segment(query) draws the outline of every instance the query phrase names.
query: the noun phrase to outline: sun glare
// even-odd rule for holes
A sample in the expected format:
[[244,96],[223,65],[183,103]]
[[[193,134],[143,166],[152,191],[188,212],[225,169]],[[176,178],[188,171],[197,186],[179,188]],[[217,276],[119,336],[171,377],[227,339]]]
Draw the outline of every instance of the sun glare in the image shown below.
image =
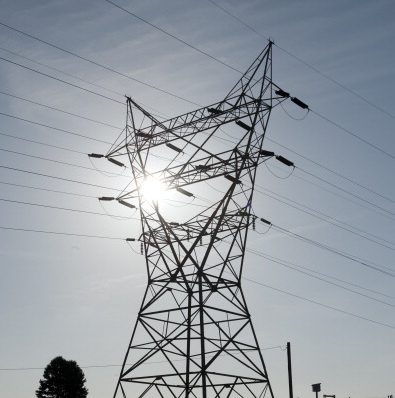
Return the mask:
[[166,186],[160,181],[150,176],[146,178],[142,184],[141,189],[141,193],[145,200],[152,202],[159,202],[164,198],[166,191]]

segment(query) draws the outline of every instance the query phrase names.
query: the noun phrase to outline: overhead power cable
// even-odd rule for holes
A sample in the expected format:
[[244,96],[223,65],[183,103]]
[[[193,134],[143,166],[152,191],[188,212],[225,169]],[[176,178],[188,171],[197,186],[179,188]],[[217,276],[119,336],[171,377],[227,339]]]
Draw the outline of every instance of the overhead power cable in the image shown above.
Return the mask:
[[45,230],[37,229],[21,228],[11,227],[0,225],[0,229],[12,231],[27,232],[55,235],[61,235],[75,237],[94,238],[112,240],[125,241],[125,238],[107,236],[99,235],[84,234],[72,233],[57,231]]
[[265,284],[263,282],[257,281],[251,278],[243,277],[243,279],[255,284],[259,285],[264,287],[299,299],[334,311],[356,318],[395,330],[395,326],[384,322],[377,321],[367,317],[360,315],[329,305],[320,302],[303,296],[298,295],[294,293]]
[[[243,279],[270,289],[280,292],[323,307],[354,317],[373,323],[393,329],[395,329],[395,326],[382,322],[378,321],[350,312],[331,306],[321,303],[315,300],[310,299],[302,296],[297,295],[288,291],[276,288],[272,286],[254,280],[249,278],[243,277]],[[59,235],[80,237],[93,238],[105,239],[114,240],[120,240],[125,241],[124,238],[104,236],[100,235],[79,234],[64,232],[33,229],[21,228],[8,227],[4,226],[0,226],[0,229],[7,230],[23,232],[27,232]]]
[[[359,229],[349,224],[343,222],[323,213],[301,204],[291,199],[278,194],[265,188],[265,192],[256,188],[257,193],[267,196],[277,201],[321,220],[346,231],[380,245],[389,249],[394,250],[393,243],[370,233]],[[0,148],[0,151],[8,152],[14,154],[57,163],[64,165],[81,168],[94,171],[104,171],[102,170],[72,163],[56,160],[24,153]],[[389,243],[391,246],[376,240],[377,239]],[[356,232],[349,228],[352,228],[358,230],[363,233]],[[370,238],[365,235],[371,235],[374,239]],[[113,174],[118,176],[116,173],[111,173]]]
[[97,212],[86,210],[77,209],[57,206],[50,205],[39,203],[23,201],[8,199],[4,198],[0,198],[0,202],[10,203],[30,206],[46,208],[55,210],[59,210],[78,213],[88,214],[93,215],[104,216],[109,217],[107,216],[114,217],[124,219],[130,219],[139,220],[138,218],[111,214]]
[[309,267],[298,264],[287,260],[272,256],[265,252],[250,248],[247,248],[247,251],[253,254],[257,255],[275,263],[277,262],[301,269],[321,276],[325,278],[331,279],[336,281],[353,287],[358,289],[367,291],[390,299],[395,300],[395,296],[387,294],[377,290],[369,288],[365,286],[339,278],[329,274],[317,271]]
[[353,179],[342,174],[312,159],[307,157],[296,151],[282,144],[277,141],[267,137],[265,137],[265,140],[273,143],[287,150],[292,153],[313,164],[329,172],[334,175],[343,179],[359,187],[392,203],[395,203],[395,200],[387,196],[382,194],[371,188],[358,182]]
[[358,140],[363,143],[382,153],[384,155],[391,158],[391,159],[395,160],[395,155],[387,151],[368,140],[362,137],[349,129],[348,129],[324,115],[315,110],[310,108],[310,111],[318,117],[327,122],[331,124],[342,131]]
[[266,188],[265,192],[261,190],[255,189],[256,192],[288,206],[318,219],[352,234],[369,241],[387,248],[391,250],[395,250],[395,243],[389,241],[371,233],[358,228],[354,226],[322,212],[300,203],[283,195],[277,193]]
[[390,267],[376,264],[351,254],[339,249],[330,246],[296,233],[289,230],[273,224],[272,225],[273,228],[291,237],[309,244],[316,247],[338,255],[351,261],[359,264],[363,266],[376,271],[395,278],[394,269]]
[[13,65],[30,71],[40,75],[54,80],[86,92],[110,101],[120,104],[124,106],[126,104],[125,103],[105,95],[86,88],[59,78],[55,76],[45,73],[33,68],[27,66],[8,59],[0,56],[0,60],[9,63]]
[[23,156],[35,159],[51,162],[63,165],[68,166],[94,171],[105,172],[112,175],[120,177],[129,177],[110,172],[91,167],[62,161],[48,158],[40,156],[33,155],[17,151],[10,150],[6,149],[0,147],[0,151],[13,154],[20,156]]
[[[116,73],[121,74],[118,72],[113,69],[100,64],[85,57],[80,56],[74,53],[52,44],[46,41],[29,34],[4,23],[0,22],[0,25],[17,32],[39,41],[45,44],[58,49],[67,53],[104,68]],[[350,134],[369,145],[373,146],[376,149],[381,151],[385,154],[395,159],[393,155],[373,144],[335,122],[325,116],[318,113],[319,112],[314,111],[315,114],[325,120],[333,124],[337,127],[343,130],[347,133]],[[81,88],[81,87],[41,72],[36,70],[14,62],[4,58],[0,57],[0,60],[2,60],[24,68],[40,74],[54,79],[70,85],[76,87]],[[160,89],[155,86],[151,87],[157,89],[170,95],[184,100],[190,103],[195,105],[200,106],[199,104],[184,98],[182,98],[168,91]],[[117,102],[124,104],[109,97],[99,94],[87,89],[83,89],[86,91]],[[132,78],[130,76],[124,75],[124,77]]]
[[[13,368],[0,368],[0,371],[20,371],[39,370],[43,370],[46,368],[44,367],[17,367]],[[124,366],[121,364],[97,364],[95,365],[94,365],[78,366],[83,369],[100,368],[105,368],[120,367]],[[280,345],[276,345],[278,346],[264,347],[259,350],[263,351],[267,350],[280,349],[283,351],[287,350]],[[148,361],[143,364],[147,365],[164,363],[168,363],[168,361]],[[185,361],[184,357],[179,359],[174,359],[174,361]],[[212,357],[209,355],[207,355],[207,357]]]
[[[116,3],[110,0],[103,0],[110,4],[127,13],[137,19],[152,27],[170,37],[193,49],[201,54],[206,56],[212,59],[226,67],[241,74],[244,73],[227,63],[196,47],[175,35],[152,23],[132,12],[122,7]],[[369,141],[363,138],[350,130],[345,128],[339,124],[333,121],[327,117],[314,110],[310,108],[308,109],[319,117],[328,122],[350,135],[369,146],[379,151],[383,154],[395,160],[395,155],[392,154],[381,148]]]
[[329,181],[317,175],[302,168],[298,167],[295,169],[299,170],[305,174],[310,176],[326,184],[359,200],[370,205],[371,206],[384,212],[392,216],[395,216],[395,213],[366,199],[362,197],[359,195],[353,193],[348,190],[343,188],[336,184],[332,183]]
[[378,209],[369,205],[369,206],[362,203],[339,193],[333,190],[326,188],[322,185],[316,183],[303,177],[302,176],[295,173],[294,173],[293,177],[301,180],[318,188],[319,189],[329,193],[340,198],[356,205],[360,207],[368,210],[384,217],[391,220],[395,220],[395,218],[389,214],[385,213]]
[[116,126],[112,124],[94,119],[78,114],[67,111],[45,104],[13,94],[7,92],[1,91],[0,90],[0,94],[3,95],[8,96],[15,99],[33,104],[44,108],[48,109],[71,116],[91,122],[98,124],[118,130],[122,130],[123,129],[118,126]]
[[[79,58],[87,62],[89,62],[95,65],[132,80],[137,81],[159,91],[198,106],[200,105],[187,99],[174,94],[169,91],[161,89],[157,86],[152,85],[141,81],[130,76],[122,73],[110,67],[106,66],[70,51],[62,48],[47,41],[34,36],[20,30],[4,23],[0,21],[0,25],[12,30],[57,49]],[[188,46],[203,54],[240,73],[242,72],[228,64],[223,62],[216,58],[202,51],[200,51],[196,48],[188,43],[151,23],[121,7],[115,3],[109,0],[103,0],[122,10],[148,24]],[[315,114],[348,134],[381,152],[381,153],[395,160],[395,156],[365,139],[348,129],[333,121],[327,117],[314,110],[310,109]],[[31,68],[21,65],[1,57],[0,60],[6,61],[33,71],[60,81],[62,80],[35,70]],[[87,91],[93,93],[91,90],[84,89]],[[109,99],[111,98],[101,95],[101,96]],[[75,86],[71,83],[66,83]]]
[[110,142],[91,137],[78,133],[72,131],[49,125],[28,119],[20,117],[16,115],[9,114],[4,112],[0,112],[0,115],[21,121],[31,124],[46,128],[52,130],[60,132],[71,135],[78,136],[78,137],[97,142],[107,144],[111,144]]
[[337,287],[341,289],[368,299],[391,307],[395,307],[395,304],[377,298],[350,288],[344,286],[340,284],[326,279],[320,276],[315,275],[305,270],[298,266],[289,264],[288,262],[285,262],[275,257],[264,254],[261,252],[256,251],[252,249],[253,250],[247,250],[266,259],[274,263],[282,266],[286,268],[302,274],[314,279],[319,280],[330,285]]
[[18,140],[48,147],[53,148],[54,148],[70,152],[79,154],[86,155],[86,153],[78,150],[61,146],[50,144],[35,140],[33,140],[14,135],[1,132],[0,131],[0,135],[3,136],[17,140]]
[[127,79],[141,84],[145,86],[149,87],[155,90],[171,96],[189,103],[195,105],[199,105],[185,98],[175,94],[169,91],[159,88],[159,87],[128,75],[121,72],[113,68],[114,67],[107,66],[71,51],[54,44],[16,28],[4,23],[5,22],[0,22],[0,25],[8,29],[16,32],[32,39],[40,42],[51,47],[80,59],[96,66],[111,72]]
[[[67,72],[58,68],[56,68],[46,63],[35,60],[31,58],[25,56],[21,54],[10,50],[0,46],[0,50],[8,53],[38,65],[54,71],[63,75],[67,76],[84,83],[89,85],[103,90],[124,98],[125,94],[97,83],[96,83]],[[149,109],[157,113],[151,113],[158,118],[162,117],[158,113],[161,113],[152,107],[139,101],[140,104]]]
[[[376,104],[349,87],[327,74],[323,72],[319,69],[293,53],[274,42],[273,44],[282,51],[318,74],[322,77],[348,92],[349,93],[363,101],[370,106],[381,112],[394,119],[395,115],[394,115]],[[208,0],[210,3],[222,11],[259,36],[268,40],[270,39],[265,35],[258,31],[239,17],[232,13],[228,10],[212,0]]]
[[19,188],[29,189],[42,191],[47,192],[56,193],[73,196],[82,197],[93,199],[97,199],[97,196],[92,195],[88,195],[79,193],[69,192],[52,189],[34,186],[22,184],[18,184],[4,181],[0,181],[1,186],[2,185],[11,186]]
[[29,170],[21,169],[3,165],[0,165],[0,168],[3,169],[10,170],[18,172],[30,174],[58,180],[89,186],[97,188],[101,188],[113,191],[121,191],[118,189],[104,186],[81,181],[78,180],[61,177],[51,175],[42,173],[34,172]]
[[240,74],[244,74],[242,71],[221,60],[205,51],[189,43],[177,36],[171,33],[155,24],[154,24],[132,12],[126,9],[114,2],[110,0],[103,0],[110,4],[128,14],[142,22],[148,25],[177,41],[199,53],[230,69]]

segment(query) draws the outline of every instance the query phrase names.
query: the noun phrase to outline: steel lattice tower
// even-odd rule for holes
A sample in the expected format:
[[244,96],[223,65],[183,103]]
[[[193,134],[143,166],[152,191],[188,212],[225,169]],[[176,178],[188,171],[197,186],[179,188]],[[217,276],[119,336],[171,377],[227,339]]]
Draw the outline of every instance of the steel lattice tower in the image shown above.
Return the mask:
[[[270,42],[222,101],[161,122],[130,98],[127,98],[127,122],[125,132],[105,156],[113,163],[120,164],[122,157],[128,157],[133,175],[133,183],[117,199],[119,203],[139,209],[142,229],[140,240],[145,255],[148,278],[147,286],[113,397],[194,397],[198,398],[227,397],[262,397],[273,394],[241,285],[241,279],[248,231],[255,220],[251,209],[257,166],[274,154],[261,149],[274,99],[272,76],[272,43]],[[177,211],[167,210],[161,201],[151,200],[143,194],[144,185],[149,178],[164,185],[167,191],[191,201],[199,195],[209,195],[211,203],[197,208],[191,204]],[[277,96],[276,105],[284,98]]]

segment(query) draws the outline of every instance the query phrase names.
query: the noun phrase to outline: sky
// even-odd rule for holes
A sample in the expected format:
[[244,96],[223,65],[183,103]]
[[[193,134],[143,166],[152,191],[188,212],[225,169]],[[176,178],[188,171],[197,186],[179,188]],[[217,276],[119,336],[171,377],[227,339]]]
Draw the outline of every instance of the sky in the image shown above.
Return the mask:
[[[394,165],[395,73],[393,1],[324,1],[192,0],[144,1],[117,0],[116,3],[196,48],[237,69],[245,70],[266,44],[269,36],[273,41],[273,82],[308,104],[311,110],[308,114],[289,101],[272,111],[264,147],[288,158],[297,166],[293,173],[274,162],[259,167],[254,205],[255,213],[288,230],[360,258],[359,263],[285,235],[274,228],[265,233],[263,225],[249,235],[248,247],[282,260],[280,264],[247,252],[243,285],[275,396],[288,396],[285,343],[291,341],[295,397],[312,397],[311,384],[321,382],[323,393],[344,397],[376,398],[395,394],[395,294],[393,254],[395,247]],[[166,117],[188,112],[200,105],[212,104],[225,96],[240,75],[230,68],[104,1],[17,0],[0,2],[2,12],[0,18],[0,221],[0,396],[7,398],[33,397],[44,368],[58,354],[77,361],[85,373],[90,396],[100,398],[112,396],[146,283],[144,260],[137,245],[129,247],[123,239],[139,235],[139,221],[109,216],[137,217],[134,213],[111,203],[100,204],[96,197],[114,194],[131,180],[128,173],[101,159],[90,161],[85,154],[106,152],[125,125],[125,94],[132,97],[152,112]],[[10,230],[5,227],[120,238],[116,240]],[[7,28],[5,24],[53,44],[55,48]],[[71,209],[102,214],[92,214],[67,210]],[[81,134],[103,142],[85,139]]]

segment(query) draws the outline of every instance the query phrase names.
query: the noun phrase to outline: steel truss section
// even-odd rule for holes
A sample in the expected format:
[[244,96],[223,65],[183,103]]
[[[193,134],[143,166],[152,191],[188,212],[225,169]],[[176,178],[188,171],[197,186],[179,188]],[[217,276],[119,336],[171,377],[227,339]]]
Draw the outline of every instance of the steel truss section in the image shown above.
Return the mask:
[[[262,146],[274,99],[272,79],[272,43],[270,42],[231,90],[224,100],[165,121],[160,121],[130,98],[127,98],[127,123],[124,136],[111,148],[105,157],[118,161],[127,155],[133,175],[132,185],[117,200],[133,202],[139,208],[142,232],[140,238],[144,248],[148,278],[147,286],[113,397],[178,397],[203,398],[226,397],[261,398],[268,394],[272,397],[273,393],[243,292],[241,282],[248,230],[253,222],[252,203],[257,166],[268,159]],[[209,195],[209,204],[197,208],[191,205],[182,210],[167,209],[163,201],[145,197],[144,185],[149,178],[159,182],[169,191],[188,201]],[[276,105],[283,99],[277,98]]]

